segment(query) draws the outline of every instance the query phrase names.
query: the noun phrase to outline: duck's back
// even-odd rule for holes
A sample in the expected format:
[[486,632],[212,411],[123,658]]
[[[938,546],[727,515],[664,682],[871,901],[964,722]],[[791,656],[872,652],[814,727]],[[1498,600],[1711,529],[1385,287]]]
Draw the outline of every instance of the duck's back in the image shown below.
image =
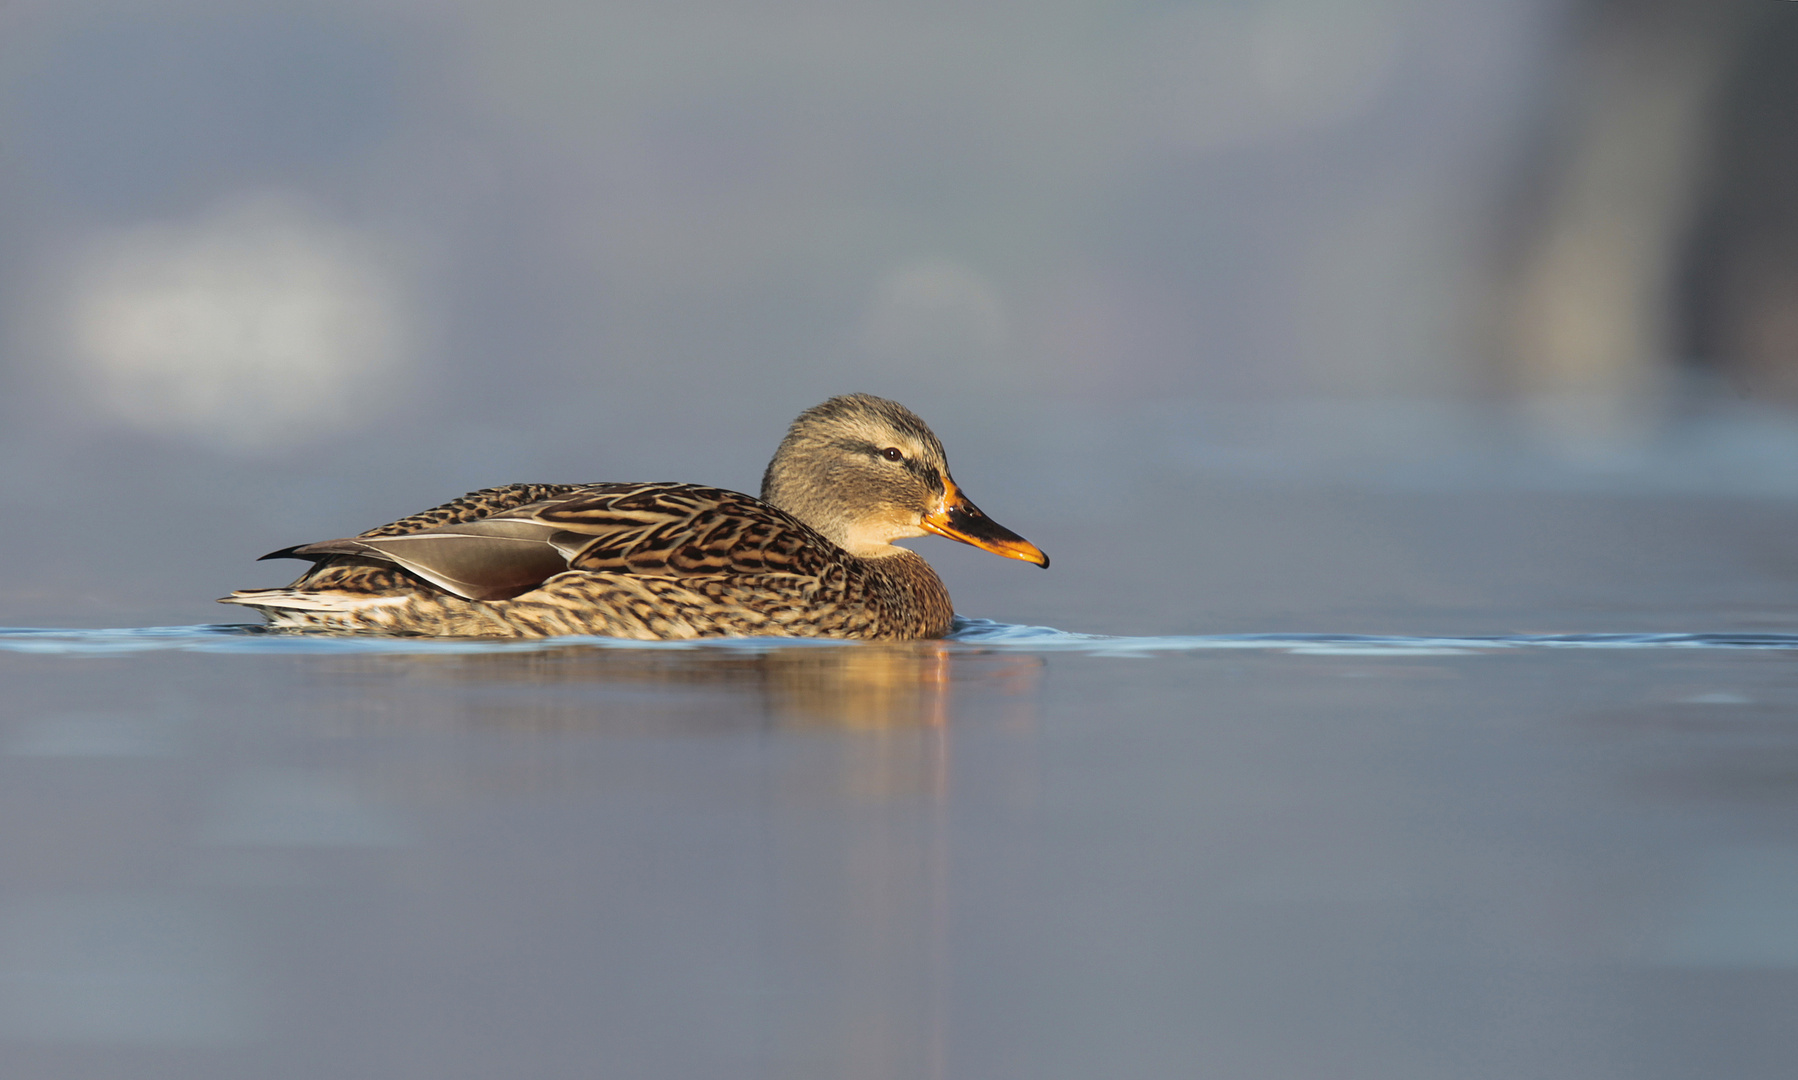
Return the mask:
[[406,535],[445,525],[465,523],[490,517],[528,505],[558,499],[589,487],[605,485],[544,484],[518,483],[483,489],[466,494],[449,502],[358,534],[360,539]]

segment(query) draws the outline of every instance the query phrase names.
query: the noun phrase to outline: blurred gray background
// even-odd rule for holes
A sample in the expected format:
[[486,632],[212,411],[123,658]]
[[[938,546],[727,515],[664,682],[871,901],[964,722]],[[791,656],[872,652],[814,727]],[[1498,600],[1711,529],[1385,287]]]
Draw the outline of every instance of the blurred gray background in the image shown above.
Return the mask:
[[[249,562],[270,548],[353,532],[481,486],[518,480],[683,479],[751,490],[788,420],[825,396],[857,389],[902,399],[937,426],[972,497],[1056,557],[1051,575],[929,542],[965,614],[1117,632],[1284,629],[1583,629],[1575,608],[1596,628],[1652,628],[1652,611],[1605,618],[1642,592],[1628,551],[1676,552],[1637,573],[1685,582],[1744,618],[1790,599],[1798,570],[1778,552],[1798,513],[1798,219],[1790,205],[1798,174],[1798,5],[1759,0],[1204,0],[1126,3],[831,3],[14,0],[0,10],[0,537],[0,623],[77,626],[239,620],[211,597],[284,580],[296,567]],[[1758,574],[1723,581],[1703,569],[1718,554]]]

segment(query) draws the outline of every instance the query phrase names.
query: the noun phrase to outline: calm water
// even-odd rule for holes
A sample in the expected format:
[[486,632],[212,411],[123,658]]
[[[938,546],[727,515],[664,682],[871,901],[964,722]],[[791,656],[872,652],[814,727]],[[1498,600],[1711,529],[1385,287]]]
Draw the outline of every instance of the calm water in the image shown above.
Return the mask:
[[218,625],[111,631],[2,630],[0,988],[8,1077],[1017,1077],[1767,1077],[1789,1075],[1798,1002],[1798,637],[1771,633],[1428,637],[1250,635],[1120,638],[968,621],[951,641],[892,646],[755,641],[682,646],[566,641],[514,644],[273,635]]

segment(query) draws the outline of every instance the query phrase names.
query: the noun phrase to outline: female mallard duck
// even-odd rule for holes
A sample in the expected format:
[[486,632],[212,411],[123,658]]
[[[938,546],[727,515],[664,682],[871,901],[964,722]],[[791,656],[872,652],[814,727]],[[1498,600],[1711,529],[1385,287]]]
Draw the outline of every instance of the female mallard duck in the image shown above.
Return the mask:
[[799,415],[764,473],[760,501],[729,490],[677,483],[516,484],[479,491],[358,536],[286,548],[263,557],[309,559],[314,566],[287,588],[236,591],[221,601],[261,609],[273,627],[457,636],[539,636],[588,634],[652,640],[745,635],[807,636],[888,640],[939,637],[949,630],[954,612],[944,585],[923,558],[891,541],[932,533],[1047,568],[1049,560],[1038,548],[992,521],[962,495],[951,478],[942,445],[921,419],[894,401],[858,394],[834,398]]

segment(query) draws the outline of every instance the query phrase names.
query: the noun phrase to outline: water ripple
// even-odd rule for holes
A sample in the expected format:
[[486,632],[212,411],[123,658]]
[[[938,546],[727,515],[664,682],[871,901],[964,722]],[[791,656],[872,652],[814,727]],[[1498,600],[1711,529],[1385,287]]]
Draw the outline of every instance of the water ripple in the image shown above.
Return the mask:
[[[1606,633],[1469,636],[1385,636],[1342,634],[1274,633],[1132,637],[1088,634],[960,617],[946,641],[955,647],[1142,657],[1168,653],[1226,650],[1247,650],[1305,655],[1399,656],[1450,656],[1523,649],[1667,649],[1798,650],[1798,634],[1731,632],[1695,633]],[[209,624],[190,626],[102,629],[0,628],[0,651],[71,656],[102,656],[155,651],[276,654],[343,653],[417,654],[527,652],[578,645],[618,649],[710,649],[736,652],[799,647],[854,647],[855,643],[792,638],[733,638],[678,642],[642,642],[587,636],[540,639],[457,639],[272,631],[250,624]]]

